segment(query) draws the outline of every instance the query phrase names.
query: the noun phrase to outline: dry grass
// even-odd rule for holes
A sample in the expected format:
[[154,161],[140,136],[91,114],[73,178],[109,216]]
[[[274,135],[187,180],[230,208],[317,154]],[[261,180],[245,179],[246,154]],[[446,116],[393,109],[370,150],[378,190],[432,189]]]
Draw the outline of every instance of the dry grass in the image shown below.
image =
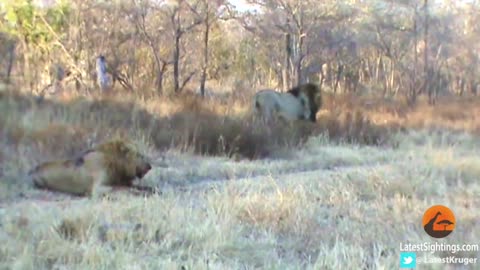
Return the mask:
[[[2,100],[2,111],[10,112],[8,116],[0,120],[3,128],[2,132],[10,144],[31,146],[33,144],[43,147],[42,152],[51,148],[55,155],[64,154],[68,155],[89,144],[95,143],[113,135],[143,137],[160,151],[173,147],[182,150],[190,150],[197,154],[216,155],[240,155],[247,158],[262,158],[270,155],[276,150],[286,146],[294,147],[303,144],[309,136],[325,133],[332,139],[342,140],[364,144],[384,144],[388,138],[389,132],[374,125],[359,112],[353,115],[347,114],[345,118],[321,117],[317,126],[306,123],[297,123],[290,126],[280,125],[267,126],[252,121],[248,115],[248,104],[234,100],[203,100],[199,97],[184,95],[173,97],[167,97],[159,101],[152,99],[147,101],[133,96],[88,99],[80,97],[70,98],[61,102],[48,100],[39,101],[26,96],[4,93]],[[71,145],[66,153],[61,153],[54,148],[59,146]]]
[[331,114],[337,116],[343,113],[350,112],[361,112],[368,117],[370,121],[378,125],[387,126],[404,129],[441,129],[461,132],[465,131],[477,134],[480,132],[480,120],[477,116],[480,112],[480,97],[474,96],[468,96],[462,97],[452,96],[440,97],[435,106],[429,105],[424,97],[420,97],[417,103],[413,106],[408,106],[404,100],[400,100],[377,98],[368,96],[362,97],[357,97],[350,95],[346,95],[333,97],[327,95],[325,109]]
[[[480,140],[474,135],[477,129],[475,101],[457,101],[458,105],[445,102],[434,108],[425,105],[409,108],[399,103],[380,102],[376,106],[346,97],[328,101],[316,125],[300,124],[290,127],[279,126],[267,127],[254,123],[246,116],[248,103],[241,100],[201,100],[191,97],[170,97],[159,100],[134,97],[100,99],[66,98],[62,101],[36,102],[33,98],[2,92],[0,96],[0,239],[0,269],[397,269],[400,242],[420,243],[431,240],[420,226],[422,213],[433,204],[446,204],[456,213],[458,228],[443,243],[479,243],[480,237],[477,229],[478,221],[480,162],[478,155]],[[120,192],[101,200],[72,198],[33,189],[21,176],[40,160],[65,157],[112,136],[125,136],[133,139],[151,156],[168,164],[167,168],[153,168],[143,181],[146,185],[157,186],[163,193],[145,198]],[[431,265],[421,269],[445,269],[445,265]],[[231,156],[247,158],[234,161]]]

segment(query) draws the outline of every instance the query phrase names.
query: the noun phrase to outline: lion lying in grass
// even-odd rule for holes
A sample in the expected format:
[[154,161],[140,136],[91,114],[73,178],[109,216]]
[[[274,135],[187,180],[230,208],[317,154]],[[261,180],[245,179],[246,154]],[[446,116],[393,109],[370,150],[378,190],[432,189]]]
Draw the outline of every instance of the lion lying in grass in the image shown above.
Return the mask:
[[152,168],[146,157],[137,152],[134,147],[122,140],[115,140],[97,146],[86,151],[77,158],[66,160],[48,162],[41,164],[28,173],[37,188],[42,188],[83,196],[96,197],[112,190],[114,186],[132,187],[135,178],[141,178]]

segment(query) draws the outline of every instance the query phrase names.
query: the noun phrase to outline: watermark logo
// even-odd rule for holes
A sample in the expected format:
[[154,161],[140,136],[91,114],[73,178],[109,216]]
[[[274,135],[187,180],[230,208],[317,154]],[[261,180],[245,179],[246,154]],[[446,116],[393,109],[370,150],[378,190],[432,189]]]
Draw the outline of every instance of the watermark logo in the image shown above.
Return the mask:
[[401,252],[400,255],[400,268],[405,269],[412,269],[416,267],[416,253],[412,252]]
[[426,210],[424,214],[422,223],[424,227],[425,232],[432,237],[437,238],[443,238],[447,236],[452,233],[455,228],[456,222],[455,217],[452,211],[448,207],[441,205],[435,205]]

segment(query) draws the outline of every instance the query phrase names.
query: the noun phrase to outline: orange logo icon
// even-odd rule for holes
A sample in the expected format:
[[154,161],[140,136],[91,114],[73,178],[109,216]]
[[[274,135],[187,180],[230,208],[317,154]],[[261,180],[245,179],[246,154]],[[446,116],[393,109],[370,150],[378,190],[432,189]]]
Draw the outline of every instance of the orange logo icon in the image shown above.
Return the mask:
[[456,222],[455,217],[452,211],[448,207],[441,205],[435,205],[426,210],[424,214],[422,224],[426,233],[432,237],[437,238],[443,238],[449,235],[455,228]]

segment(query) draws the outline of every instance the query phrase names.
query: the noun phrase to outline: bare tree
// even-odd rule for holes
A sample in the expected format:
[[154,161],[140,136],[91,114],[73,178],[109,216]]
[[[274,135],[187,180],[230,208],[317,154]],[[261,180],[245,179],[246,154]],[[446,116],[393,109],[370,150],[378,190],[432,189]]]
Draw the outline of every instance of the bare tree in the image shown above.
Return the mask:
[[192,20],[191,17],[191,10],[196,10],[201,0],[198,0],[192,4],[189,3],[185,0],[177,0],[168,3],[168,9],[166,13],[169,19],[173,33],[174,42],[173,57],[172,61],[173,67],[173,74],[174,92],[180,92],[196,73],[192,71],[183,79],[180,78],[180,67],[182,39],[183,39],[184,35],[202,23],[202,20],[196,18]]
[[200,92],[202,97],[206,96],[205,95],[205,85],[207,77],[207,71],[209,64],[209,48],[211,27],[220,20],[226,20],[230,17],[228,12],[230,7],[227,1],[223,0],[218,0],[214,1],[208,0],[200,0],[200,5],[197,6],[197,9],[190,5],[189,6],[191,10],[196,16],[198,21],[201,21],[203,25],[203,33],[202,37],[203,45],[203,61],[201,66],[200,85]]
[[15,52],[16,42],[12,39],[6,35],[0,33],[0,41],[5,45],[0,47],[0,53],[3,57],[0,57],[0,65],[2,65],[2,69],[0,72],[0,79],[3,79],[7,84],[10,82],[15,56]]
[[293,85],[302,83],[306,78],[304,71],[305,66],[312,56],[311,52],[322,43],[321,39],[322,37],[315,32],[324,30],[319,29],[319,25],[326,24],[334,21],[338,23],[352,14],[351,12],[338,9],[337,4],[329,1],[321,3],[317,1],[309,0],[300,1],[296,0],[249,0],[248,2],[256,5],[261,8],[263,14],[258,19],[256,28],[253,24],[244,24],[245,28],[258,33],[258,28],[264,32],[276,32],[276,38],[273,42],[278,43],[279,36],[286,41],[282,45],[282,71],[281,73],[283,88],[286,89]]
[[428,90],[428,99],[430,104],[434,104],[433,89],[431,89],[430,84],[429,64],[428,54],[429,48],[428,34],[429,26],[428,2],[428,1],[429,0],[424,0],[424,7],[423,5],[424,11],[424,75],[425,79],[423,92],[424,90],[425,94]]
[[[164,74],[166,73],[167,67],[173,62],[168,60],[160,54],[159,49],[160,44],[159,35],[151,34],[149,31],[147,24],[147,15],[155,16],[154,12],[160,9],[159,5],[165,4],[162,0],[158,3],[154,4],[149,1],[143,0],[136,3],[136,11],[133,17],[133,21],[136,27],[139,32],[143,37],[145,41],[148,45],[153,55],[155,61],[156,75],[155,84],[157,93],[162,94],[163,92],[163,88]],[[157,30],[157,34],[162,34],[165,30],[161,27],[157,26]]]

